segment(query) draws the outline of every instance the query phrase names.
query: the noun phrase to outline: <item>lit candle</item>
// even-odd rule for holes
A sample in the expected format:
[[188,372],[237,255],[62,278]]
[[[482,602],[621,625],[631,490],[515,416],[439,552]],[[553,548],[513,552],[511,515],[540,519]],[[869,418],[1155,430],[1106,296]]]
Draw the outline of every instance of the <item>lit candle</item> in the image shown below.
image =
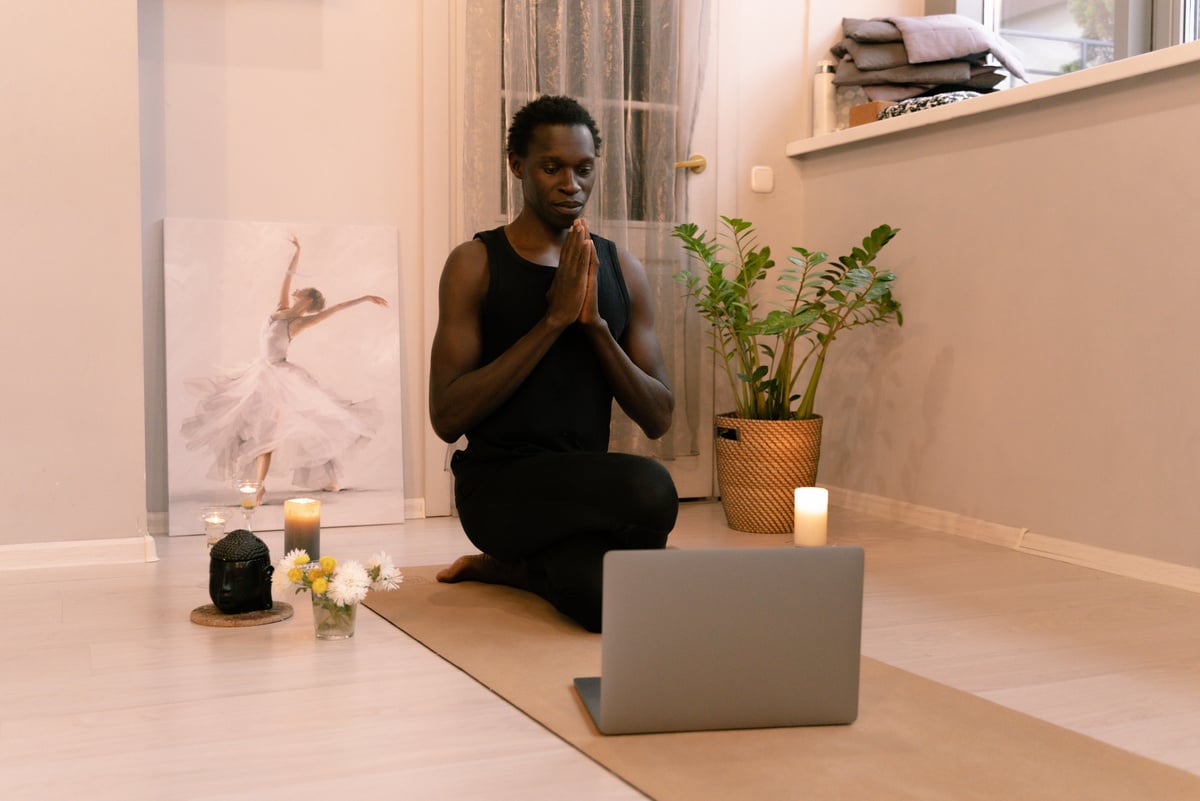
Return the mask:
[[202,517],[204,524],[204,530],[206,538],[206,544],[210,548],[225,536],[225,526],[226,520],[221,510],[216,508],[210,508],[205,511]]
[[320,526],[320,501],[308,498],[297,498],[284,501],[284,555],[295,549],[304,549],[314,561],[320,558],[319,542]]
[[798,546],[821,546],[826,544],[827,526],[828,490],[824,488],[810,487],[802,487],[794,489],[794,544]]
[[238,485],[238,490],[240,494],[240,503],[243,509],[254,509],[257,505],[257,499],[258,485],[248,482],[244,482]]

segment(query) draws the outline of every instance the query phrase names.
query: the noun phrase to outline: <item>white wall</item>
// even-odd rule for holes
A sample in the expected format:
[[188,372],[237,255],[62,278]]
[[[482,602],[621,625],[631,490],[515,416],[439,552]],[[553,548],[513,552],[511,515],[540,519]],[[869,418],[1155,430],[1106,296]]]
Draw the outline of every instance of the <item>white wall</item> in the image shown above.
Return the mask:
[[793,28],[773,10],[769,21],[748,8],[741,24],[741,170],[764,163],[776,166],[776,192],[757,196],[740,180],[736,212],[758,223],[763,239],[778,249],[797,244],[841,254],[881,221],[903,229],[883,259],[900,274],[896,292],[904,305],[905,327],[851,332],[835,345],[816,409],[827,418],[819,481],[1085,544],[1200,567],[1200,523],[1191,492],[1200,437],[1200,374],[1190,322],[1200,275],[1193,267],[1195,209],[1200,207],[1200,164],[1192,157],[1200,116],[1199,71],[1194,65],[1080,94],[794,160],[780,158],[787,140],[797,138],[794,101],[784,92]]
[[[1200,427],[1190,412],[1200,398],[1188,304],[1200,278],[1191,267],[1193,212],[1200,204],[1200,167],[1189,156],[1200,118],[1194,66],[1060,100],[796,160],[782,156],[787,142],[802,135],[810,64],[836,35],[821,4],[743,4],[722,18],[735,45],[722,56],[734,76],[721,113],[739,115],[736,202],[720,211],[748,216],[775,247],[803,244],[840,252],[881,220],[904,229],[888,252],[908,321],[903,329],[854,332],[837,346],[817,408],[828,418],[821,481],[1075,541],[1197,566],[1200,550],[1189,492]],[[161,389],[161,260],[153,224],[165,215],[393,224],[399,231],[406,305],[406,495],[421,498],[439,449],[423,452],[425,353],[433,281],[451,239],[450,82],[451,41],[450,13],[433,1],[396,3],[245,0],[145,0],[141,3],[145,236],[139,228],[138,25],[135,0],[94,4],[43,1],[0,5],[0,128],[6,146],[0,173],[8,299],[0,330],[6,343],[0,488],[7,521],[0,544],[132,536],[142,530],[146,492],[152,510],[165,508]],[[144,490],[140,241],[146,241],[146,338],[150,481]],[[766,196],[749,192],[748,169],[758,163],[776,169],[776,191]],[[839,6],[836,17],[919,12],[862,1]],[[446,42],[446,53],[422,50],[426,41]]]
[[0,403],[0,498],[4,516],[0,544],[136,537],[145,530],[138,149],[137,0],[80,3],[70,0],[0,3],[0,214],[5,302],[0,324],[4,358],[3,399]]
[[403,303],[391,308],[401,319],[403,336],[405,496],[419,501],[424,496],[425,373],[423,296],[430,262],[439,267],[448,249],[443,241],[427,245],[424,226],[427,204],[425,174],[431,157],[424,150],[426,94],[449,95],[448,70],[426,71],[423,31],[426,14],[446,15],[444,4],[358,0],[332,3],[315,0],[146,0],[141,4],[143,92],[148,106],[142,133],[146,174],[144,225],[147,239],[147,397],[151,475],[146,494],[152,512],[166,510],[165,393],[162,362],[162,260],[158,245],[164,216],[236,220],[321,222],[394,226],[398,229]]

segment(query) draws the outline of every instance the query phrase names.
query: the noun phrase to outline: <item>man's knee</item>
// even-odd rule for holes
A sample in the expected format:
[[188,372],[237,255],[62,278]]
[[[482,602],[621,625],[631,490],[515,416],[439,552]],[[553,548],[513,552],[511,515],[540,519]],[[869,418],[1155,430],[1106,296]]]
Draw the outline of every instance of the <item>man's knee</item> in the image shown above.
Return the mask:
[[664,534],[669,533],[674,526],[678,512],[679,500],[676,488],[667,468],[655,460],[639,457],[635,467],[628,475],[628,495],[629,507],[638,517],[637,523],[641,526]]

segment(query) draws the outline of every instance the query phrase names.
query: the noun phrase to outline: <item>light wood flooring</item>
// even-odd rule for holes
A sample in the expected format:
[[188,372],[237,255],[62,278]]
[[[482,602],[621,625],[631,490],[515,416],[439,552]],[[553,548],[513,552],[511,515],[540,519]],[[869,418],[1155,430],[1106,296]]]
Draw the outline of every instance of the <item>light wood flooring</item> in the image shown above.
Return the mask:
[[[158,563],[0,572],[3,645],[0,655],[0,798],[27,801],[67,799],[246,799],[488,799],[520,801],[640,800],[643,796],[369,611],[361,610],[354,640],[322,643],[313,638],[307,595],[294,597],[295,618],[259,628],[219,629],[190,624],[189,611],[207,602],[207,551],[202,537],[158,538]],[[830,542],[862,544],[868,552],[863,647],[866,655],[1159,761],[1200,773],[1200,596],[835,508],[830,513]],[[470,549],[455,518],[432,518],[395,526],[326,530],[321,538],[324,553],[363,560],[382,547],[401,564],[440,564]],[[729,532],[717,503],[686,503],[671,542],[678,547],[787,546],[791,539]],[[278,559],[282,534],[261,534]]]

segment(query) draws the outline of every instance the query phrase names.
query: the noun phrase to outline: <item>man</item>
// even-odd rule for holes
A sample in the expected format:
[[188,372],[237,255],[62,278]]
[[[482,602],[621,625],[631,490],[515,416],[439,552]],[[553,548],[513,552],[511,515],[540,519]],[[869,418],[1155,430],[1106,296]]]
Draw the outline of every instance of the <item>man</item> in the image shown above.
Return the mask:
[[483,554],[463,556],[437,576],[441,582],[472,580],[509,585],[533,591],[592,632],[601,630],[602,557],[609,549],[663,548],[678,511],[678,496],[667,470],[653,459],[607,452],[612,399],[653,439],[662,436],[670,425],[674,402],[656,335],[644,267],[630,253],[619,252],[611,241],[591,235],[582,215],[595,180],[600,138],[595,121],[571,98],[543,96],[516,113],[508,133],[508,165],[523,190],[524,206],[514,221],[457,246],[446,261],[439,289],[439,320],[431,354],[430,411],[434,430],[448,443],[465,434],[469,445],[452,460],[457,508],[466,535]]

